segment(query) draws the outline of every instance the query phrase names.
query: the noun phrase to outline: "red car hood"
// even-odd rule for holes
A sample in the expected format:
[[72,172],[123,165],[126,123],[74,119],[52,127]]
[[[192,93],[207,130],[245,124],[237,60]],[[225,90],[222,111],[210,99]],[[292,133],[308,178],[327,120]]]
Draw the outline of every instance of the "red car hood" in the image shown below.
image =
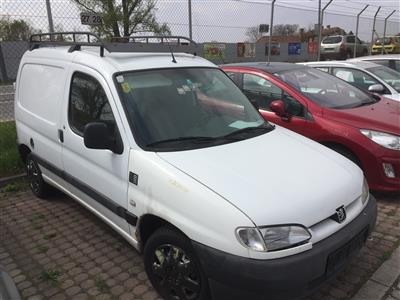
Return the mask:
[[400,135],[400,102],[395,101],[388,99],[382,98],[378,103],[350,109],[343,109],[339,110],[331,109],[324,109],[324,117],[338,121],[362,129],[362,128],[386,132]]

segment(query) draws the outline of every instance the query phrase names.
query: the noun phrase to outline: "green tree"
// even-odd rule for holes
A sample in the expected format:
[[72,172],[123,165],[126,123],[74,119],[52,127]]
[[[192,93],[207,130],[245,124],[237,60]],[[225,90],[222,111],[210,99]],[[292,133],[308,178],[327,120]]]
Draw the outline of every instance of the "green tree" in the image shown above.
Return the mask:
[[25,41],[29,40],[30,35],[37,32],[30,24],[23,20],[12,20],[8,17],[2,17],[0,20],[0,39],[4,41],[16,41],[21,40]]
[[161,34],[170,34],[170,30],[167,24],[163,23],[163,24],[158,23],[155,16],[155,10],[156,0],[71,0],[77,4],[79,9],[83,12],[91,12],[102,16],[102,24],[97,26],[90,26],[94,31],[101,35],[111,37],[126,37],[131,35],[135,32],[146,31],[150,31]]

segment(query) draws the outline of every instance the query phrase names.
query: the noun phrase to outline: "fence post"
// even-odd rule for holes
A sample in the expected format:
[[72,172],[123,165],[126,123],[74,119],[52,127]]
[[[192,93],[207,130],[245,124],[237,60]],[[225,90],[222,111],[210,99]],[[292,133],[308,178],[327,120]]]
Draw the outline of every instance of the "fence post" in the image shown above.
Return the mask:
[[189,38],[192,39],[192,1],[190,0],[188,0],[188,9],[189,25]]
[[274,8],[276,0],[272,0],[271,5],[271,12],[270,23],[270,27],[269,29],[270,31],[268,45],[268,63],[270,63],[271,50],[271,46],[273,30],[273,26],[274,12]]
[[3,81],[6,82],[9,80],[7,73],[6,67],[3,54],[1,42],[0,45],[0,68],[1,76]]
[[354,59],[356,57],[357,41],[358,36],[359,22],[360,15],[370,6],[368,5],[367,5],[358,13],[357,17],[356,26],[355,41],[353,55]]
[[[318,36],[318,40],[321,45],[322,34],[321,29],[321,28],[323,25],[323,21],[324,13],[327,7],[331,4],[333,0],[329,0],[328,2],[323,8],[321,12],[320,21]],[[320,61],[320,51],[318,51],[318,61]]]
[[387,20],[397,11],[395,10],[393,10],[392,13],[391,13],[385,18],[384,25],[384,30],[383,39],[381,45],[382,45],[381,54],[384,54],[385,48],[384,50],[384,46],[386,35]]
[[317,49],[318,49],[317,54],[317,61],[320,61],[320,53],[321,39],[320,41],[321,33],[321,0],[319,0],[318,3],[318,41],[317,39],[318,44]]
[[379,6],[374,16],[373,22],[373,26],[372,33],[371,42],[369,52],[370,55],[372,55],[372,49],[374,37],[375,31],[376,19],[379,12],[381,8],[381,6]]
[[49,28],[49,32],[53,33],[54,31],[53,19],[52,15],[51,8],[50,0],[46,0],[46,7],[48,19]]

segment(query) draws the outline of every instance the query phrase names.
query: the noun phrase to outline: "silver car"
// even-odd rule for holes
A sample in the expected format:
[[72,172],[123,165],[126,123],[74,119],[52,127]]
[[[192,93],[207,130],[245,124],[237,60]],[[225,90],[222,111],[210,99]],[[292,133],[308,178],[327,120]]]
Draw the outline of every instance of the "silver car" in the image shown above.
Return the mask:
[[349,61],[367,61],[382,65],[390,68],[399,72],[400,72],[400,54],[388,54],[384,55],[377,55],[365,56],[352,59],[348,60]]
[[379,94],[393,100],[400,101],[400,73],[384,66],[369,62],[359,61],[325,61],[323,62],[316,62],[302,63],[305,65],[322,70],[350,83],[351,84],[363,90]]
[[324,38],[321,43],[321,60],[334,59],[345,59],[353,57],[355,43],[357,44],[356,49],[356,56],[367,55],[368,53],[368,49],[367,45],[353,35],[335,35],[329,36]]

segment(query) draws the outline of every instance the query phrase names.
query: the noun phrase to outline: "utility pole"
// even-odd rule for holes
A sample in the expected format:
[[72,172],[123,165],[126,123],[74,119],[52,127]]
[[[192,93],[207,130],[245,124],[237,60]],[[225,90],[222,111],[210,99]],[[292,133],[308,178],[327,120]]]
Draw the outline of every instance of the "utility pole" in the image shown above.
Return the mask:
[[383,39],[381,45],[382,45],[381,54],[384,54],[384,46],[386,35],[387,21],[396,11],[397,10],[393,10],[392,13],[391,13],[385,18],[384,25],[384,30]]
[[53,19],[52,15],[51,8],[50,0],[46,0],[46,7],[48,19],[49,31],[51,33],[55,32],[54,31]]
[[[321,11],[319,18],[319,24],[318,39],[319,43],[318,52],[318,61],[320,61],[320,46],[322,38],[322,30],[324,13],[327,7],[331,4],[333,0],[329,0],[327,4],[323,7],[322,12],[321,10],[321,6],[319,6],[319,11]],[[321,5],[321,1],[319,1],[319,5]]]
[[274,11],[274,7],[276,0],[272,0],[271,5],[271,10],[270,25],[269,32],[270,30],[268,45],[268,63],[270,63],[271,49],[272,35],[273,31],[273,27]]
[[192,39],[192,1],[190,0],[188,0],[188,9],[189,25],[189,38]]
[[359,24],[359,20],[360,16],[369,6],[370,5],[366,5],[359,13],[357,16],[356,29],[355,37],[355,41],[353,53],[353,57],[355,58],[356,56],[357,44],[358,36]]
[[321,34],[321,0],[319,0],[318,7],[318,42],[317,40],[318,44],[317,61],[321,60],[320,59],[320,46],[321,42],[320,38]]

